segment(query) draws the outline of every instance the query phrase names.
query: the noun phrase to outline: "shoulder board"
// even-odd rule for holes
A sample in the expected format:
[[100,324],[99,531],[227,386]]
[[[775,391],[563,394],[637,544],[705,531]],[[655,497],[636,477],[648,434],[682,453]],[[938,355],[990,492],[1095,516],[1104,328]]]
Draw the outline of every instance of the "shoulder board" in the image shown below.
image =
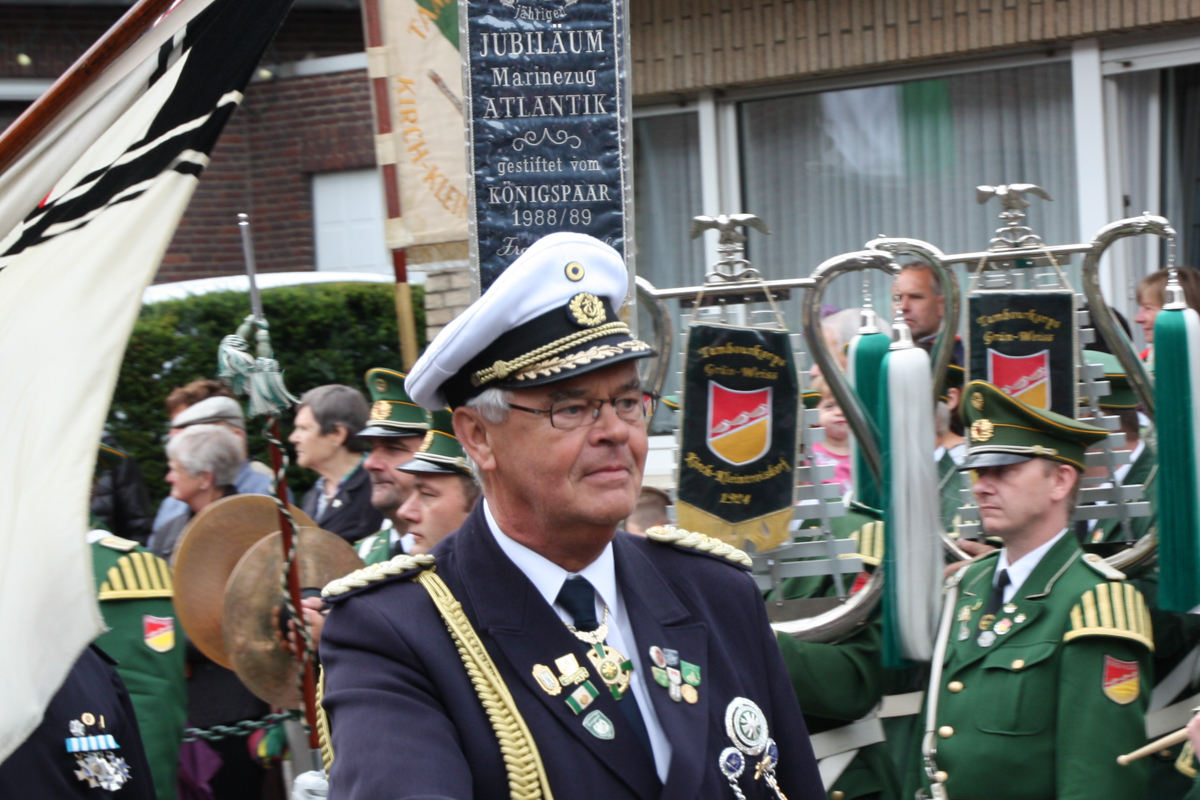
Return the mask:
[[121,556],[115,565],[109,568],[99,588],[98,601],[137,599],[173,598],[173,584],[170,568],[166,561],[149,552],[135,550]]
[[139,546],[138,542],[113,535],[111,535],[97,541],[98,545],[121,552],[131,552]]
[[871,566],[877,566],[882,563],[884,552],[884,523],[880,521],[873,521],[865,524],[851,534],[850,538],[856,542],[857,548],[857,553],[861,558],[864,564]]
[[1153,653],[1154,649],[1151,619],[1143,596],[1132,584],[1113,581],[1099,584],[1083,593],[1080,599],[1070,612],[1071,629],[1066,632],[1063,638],[1065,642],[1088,636],[1105,636],[1129,639],[1142,644]]
[[322,598],[330,599],[390,578],[407,574],[407,577],[415,577],[416,573],[434,567],[435,557],[429,554],[422,554],[417,556],[403,555],[397,556],[388,561],[382,562],[365,567],[327,584],[322,591]]
[[1126,579],[1126,574],[1108,564],[1100,555],[1093,553],[1088,553],[1082,556],[1082,560],[1084,564],[1090,567],[1103,577],[1111,581],[1122,581]]
[[678,547],[689,548],[717,557],[722,558],[746,568],[751,568],[753,563],[750,557],[743,551],[713,537],[668,525],[652,527],[646,531],[647,539],[662,544],[672,544]]

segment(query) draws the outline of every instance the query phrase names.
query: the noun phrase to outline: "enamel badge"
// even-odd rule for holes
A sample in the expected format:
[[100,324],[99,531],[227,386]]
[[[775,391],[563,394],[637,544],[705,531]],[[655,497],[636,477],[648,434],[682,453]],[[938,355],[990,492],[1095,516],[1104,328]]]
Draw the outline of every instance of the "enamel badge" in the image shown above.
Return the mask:
[[159,653],[167,653],[175,646],[174,619],[169,617],[165,618],[144,614],[143,619],[144,642],[151,649]]
[[598,710],[594,710],[585,716],[583,720],[584,727],[595,737],[604,740],[610,740],[614,738],[615,734],[615,728],[609,718],[602,712]]
[[1140,692],[1140,677],[1139,666],[1137,662],[1125,662],[1106,655],[1104,665],[1102,684],[1103,694],[1118,705],[1127,705],[1138,699]]

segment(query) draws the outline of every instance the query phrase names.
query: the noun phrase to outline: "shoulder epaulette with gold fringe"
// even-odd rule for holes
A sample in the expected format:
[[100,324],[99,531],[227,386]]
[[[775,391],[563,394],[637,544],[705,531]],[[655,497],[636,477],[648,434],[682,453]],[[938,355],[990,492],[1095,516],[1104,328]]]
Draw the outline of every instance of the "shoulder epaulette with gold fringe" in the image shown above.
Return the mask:
[[646,530],[646,537],[655,542],[693,549],[719,557],[748,568],[754,566],[751,558],[743,551],[713,537],[668,525],[652,527]]
[[865,565],[876,566],[882,563],[884,552],[884,523],[880,521],[871,521],[866,523],[859,529],[854,531],[849,537],[857,543],[857,554],[843,554],[842,558],[860,557]]
[[436,558],[428,553],[414,556],[400,555],[386,561],[370,565],[355,571],[326,585],[322,591],[322,597],[327,598],[334,597],[404,573],[427,569],[434,565]]
[[1151,619],[1143,596],[1133,585],[1114,581],[1100,584],[1084,592],[1079,602],[1070,611],[1071,628],[1064,636],[1064,642],[1087,636],[1106,636],[1130,639],[1142,644],[1153,652],[1154,648]]
[[105,579],[99,587],[98,601],[157,598],[173,598],[173,585],[170,569],[166,561],[151,553],[134,551],[120,557],[115,565],[109,568]]

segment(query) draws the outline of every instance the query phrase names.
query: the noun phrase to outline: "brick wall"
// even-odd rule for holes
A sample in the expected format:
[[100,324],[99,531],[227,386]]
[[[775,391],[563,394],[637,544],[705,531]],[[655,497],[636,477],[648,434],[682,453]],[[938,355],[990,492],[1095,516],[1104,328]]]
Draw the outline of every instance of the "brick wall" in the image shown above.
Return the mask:
[[265,272],[315,269],[311,185],[312,173],[375,166],[366,71],[358,71],[257,82],[250,85],[243,108],[237,111],[221,137],[156,279],[161,282],[239,273],[244,270],[236,213],[243,211],[252,215],[258,267]]
[[428,270],[424,286],[425,296],[426,341],[431,341],[448,323],[465,310],[471,301],[470,278],[469,268],[465,260],[461,264]]
[[1200,0],[636,0],[630,3],[633,91],[635,98],[690,92],[745,83],[762,83],[931,60],[1189,22],[1200,21]]

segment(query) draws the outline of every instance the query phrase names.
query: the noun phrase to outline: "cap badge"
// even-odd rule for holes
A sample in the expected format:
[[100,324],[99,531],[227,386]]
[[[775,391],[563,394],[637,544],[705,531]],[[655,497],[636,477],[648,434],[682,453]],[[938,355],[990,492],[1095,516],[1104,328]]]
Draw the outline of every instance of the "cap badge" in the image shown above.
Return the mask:
[[391,413],[391,405],[389,401],[383,400],[379,400],[374,403],[371,408],[370,417],[373,420],[385,420],[389,418]]
[[970,427],[970,437],[972,441],[985,442],[991,439],[994,434],[994,424],[989,420],[985,418],[976,420]]
[[578,282],[584,277],[585,273],[584,267],[578,262],[573,261],[566,264],[564,271],[565,275],[571,282]]
[[982,393],[977,392],[972,395],[971,402],[972,406],[977,410],[982,410],[984,406],[985,401]]
[[376,377],[373,383],[376,390],[381,393],[388,391],[388,386],[387,381],[380,377]]
[[571,318],[576,324],[582,327],[595,327],[605,322],[607,318],[606,311],[600,298],[593,294],[584,292],[574,295],[568,305],[568,311]]

